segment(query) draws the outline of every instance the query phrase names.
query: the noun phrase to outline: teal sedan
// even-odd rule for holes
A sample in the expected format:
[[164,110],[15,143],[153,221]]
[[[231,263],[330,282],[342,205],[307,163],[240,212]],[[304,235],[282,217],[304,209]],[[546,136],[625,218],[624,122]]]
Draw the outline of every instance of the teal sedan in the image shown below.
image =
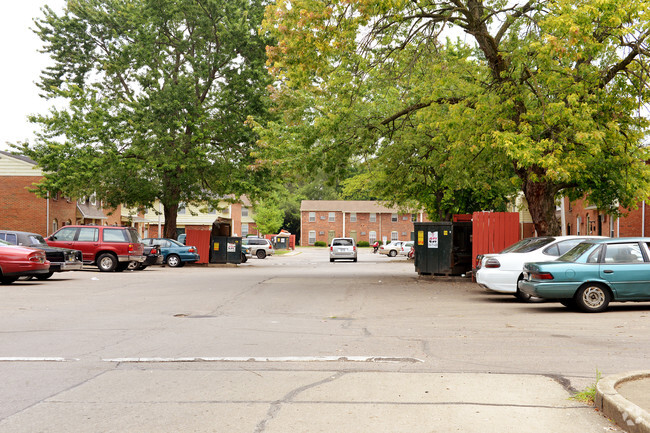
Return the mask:
[[532,296],[561,302],[565,306],[587,312],[600,312],[605,311],[611,301],[650,301],[650,238],[616,238],[585,241],[572,249],[555,261],[528,263],[524,264],[524,279],[517,284],[522,292]]
[[163,262],[170,267],[180,267],[188,263],[193,263],[201,259],[195,246],[187,246],[175,240],[166,238],[147,238],[142,240],[144,245],[155,246],[159,248],[163,257]]

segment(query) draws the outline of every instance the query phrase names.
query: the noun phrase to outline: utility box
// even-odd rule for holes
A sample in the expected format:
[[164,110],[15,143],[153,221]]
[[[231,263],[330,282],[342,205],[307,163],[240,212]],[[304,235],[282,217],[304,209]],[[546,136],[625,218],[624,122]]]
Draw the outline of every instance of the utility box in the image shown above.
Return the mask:
[[462,275],[468,273],[472,267],[472,222],[415,222],[414,227],[415,269],[419,275]]
[[211,241],[210,256],[210,263],[218,263],[222,264],[226,263],[239,264],[241,263],[241,237],[234,237],[219,236],[215,237],[212,237]]

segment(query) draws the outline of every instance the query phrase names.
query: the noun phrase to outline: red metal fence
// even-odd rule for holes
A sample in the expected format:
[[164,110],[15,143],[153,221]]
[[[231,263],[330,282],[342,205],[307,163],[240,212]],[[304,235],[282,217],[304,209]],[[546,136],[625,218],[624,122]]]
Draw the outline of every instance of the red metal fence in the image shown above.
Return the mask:
[[192,228],[186,227],[186,237],[185,244],[189,246],[195,246],[201,258],[195,263],[209,263],[210,255],[210,251],[211,229],[206,229]]

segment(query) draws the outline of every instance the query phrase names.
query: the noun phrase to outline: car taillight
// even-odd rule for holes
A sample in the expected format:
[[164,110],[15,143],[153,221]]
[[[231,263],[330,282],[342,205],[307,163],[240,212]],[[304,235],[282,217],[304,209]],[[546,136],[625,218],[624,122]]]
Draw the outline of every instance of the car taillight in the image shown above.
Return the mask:
[[29,256],[29,261],[43,263],[45,260],[45,256],[37,253],[34,253]]
[[129,244],[128,247],[128,251],[129,253],[133,253],[134,251],[134,246],[133,244]]
[[490,258],[486,260],[485,265],[486,268],[500,268],[500,262],[495,258]]
[[152,248],[150,252],[152,254],[156,254],[158,253],[156,249],[154,248]]
[[330,246],[330,251],[333,251],[333,246]]
[[530,275],[530,279],[543,280],[553,280],[554,278],[552,274],[548,272],[541,272],[539,273],[531,273]]
[[356,246],[353,246],[353,251],[357,252],[356,251]]
[[189,247],[188,252],[193,253],[197,252],[196,251],[196,248],[192,246],[193,247]]

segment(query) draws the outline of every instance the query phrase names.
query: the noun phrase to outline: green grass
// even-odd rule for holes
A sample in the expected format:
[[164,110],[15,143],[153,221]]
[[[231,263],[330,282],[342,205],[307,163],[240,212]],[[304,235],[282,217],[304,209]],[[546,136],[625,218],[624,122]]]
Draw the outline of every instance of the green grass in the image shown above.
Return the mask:
[[571,399],[585,403],[593,405],[595,401],[596,393],[596,386],[598,382],[602,376],[601,372],[597,370],[596,375],[596,382],[592,385],[587,387],[583,390],[576,393],[571,397]]

